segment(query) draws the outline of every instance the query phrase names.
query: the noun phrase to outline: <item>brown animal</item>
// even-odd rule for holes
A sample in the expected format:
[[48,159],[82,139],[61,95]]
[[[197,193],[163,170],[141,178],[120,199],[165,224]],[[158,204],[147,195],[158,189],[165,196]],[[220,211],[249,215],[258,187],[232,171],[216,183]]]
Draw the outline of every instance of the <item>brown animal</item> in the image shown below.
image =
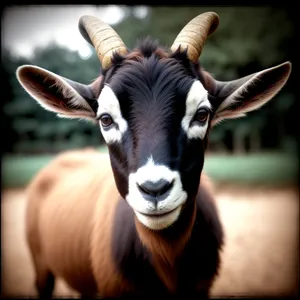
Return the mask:
[[100,123],[100,128],[109,150],[109,158],[92,151],[62,154],[38,174],[28,189],[27,238],[36,273],[36,285],[41,297],[51,297],[56,276],[62,277],[68,284],[84,296],[121,297],[125,296],[150,297],[180,296],[185,299],[196,297],[208,297],[210,289],[218,273],[220,262],[220,253],[223,243],[223,232],[215,204],[201,173],[210,129],[223,119],[240,117],[266,103],[283,87],[292,69],[289,62],[228,82],[217,81],[199,66],[198,60],[206,39],[217,27],[220,18],[214,13],[206,13],[200,15],[187,24],[180,33],[169,50],[164,49],[150,39],[145,39],[137,49],[129,51],[114,30],[108,25],[93,17],[85,16],[80,19],[80,32],[95,47],[103,68],[102,75],[90,85],[84,85],[35,66],[18,67],[17,76],[24,89],[45,108],[63,117],[88,118]]
[[[191,235],[191,228],[188,228],[179,235],[180,239],[173,241],[164,239],[154,231],[148,230],[135,221],[133,211],[125,205],[119,194],[115,185],[109,161],[108,156],[97,152],[70,151],[60,155],[41,171],[37,175],[28,188],[27,195],[29,201],[26,219],[27,227],[26,234],[36,271],[37,277],[37,286],[43,296],[53,288],[54,279],[53,274],[63,277],[69,285],[84,295],[92,295],[97,293],[97,287],[103,296],[116,296],[139,291],[147,282],[140,282],[141,286],[135,286],[118,270],[117,257],[127,255],[129,260],[124,267],[130,278],[134,276],[136,280],[143,275],[143,268],[149,269],[148,284],[154,288],[159,278],[171,290],[175,291],[177,282],[175,265],[176,257]],[[222,241],[222,234],[214,205],[204,184],[200,188],[202,194],[207,195],[203,204],[205,210],[211,210],[211,214],[206,216],[211,224],[207,224],[215,240],[210,242],[217,244]],[[153,261],[158,277],[157,279],[149,263],[144,259],[152,253]],[[216,249],[212,249],[212,257],[217,255]],[[190,219],[190,227],[195,221]],[[152,294],[151,288],[146,293]],[[200,240],[196,242],[201,242],[201,233],[199,233]],[[133,229],[137,224],[137,232]],[[118,251],[127,253],[113,253]],[[215,265],[210,272],[214,272]]]

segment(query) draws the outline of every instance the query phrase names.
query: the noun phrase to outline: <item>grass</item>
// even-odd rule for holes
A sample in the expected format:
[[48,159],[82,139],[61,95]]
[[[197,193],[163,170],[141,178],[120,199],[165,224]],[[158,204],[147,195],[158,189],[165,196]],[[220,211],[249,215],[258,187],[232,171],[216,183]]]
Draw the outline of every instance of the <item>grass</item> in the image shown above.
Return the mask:
[[272,184],[276,185],[281,184],[295,183],[298,176],[298,161],[297,157],[285,154],[275,153],[267,153],[265,154],[237,155],[236,156],[216,155],[208,156],[206,159],[204,168],[209,176],[216,181],[227,181],[236,183],[255,184]]
[[[297,179],[298,173],[298,161],[295,157],[277,153],[255,154],[240,156],[216,155],[208,155],[205,162],[204,169],[209,176],[214,180],[218,182],[228,182],[244,184],[269,184],[273,185],[294,183]],[[15,188],[25,186],[40,169],[53,159],[54,155],[26,156],[9,156],[7,155],[2,158],[2,188]],[[100,152],[107,152],[106,148],[100,148]]]

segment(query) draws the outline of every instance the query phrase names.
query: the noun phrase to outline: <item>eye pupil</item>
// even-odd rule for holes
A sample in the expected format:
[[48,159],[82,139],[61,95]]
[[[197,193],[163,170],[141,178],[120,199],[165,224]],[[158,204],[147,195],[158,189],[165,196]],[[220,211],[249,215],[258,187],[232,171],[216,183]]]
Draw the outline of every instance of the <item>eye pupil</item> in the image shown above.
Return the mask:
[[202,111],[198,111],[196,115],[196,120],[200,122],[205,122],[207,120],[208,116],[208,112],[205,110],[200,110]]
[[100,120],[103,127],[107,127],[111,125],[113,122],[111,117],[107,114],[106,114],[102,116],[101,116]]

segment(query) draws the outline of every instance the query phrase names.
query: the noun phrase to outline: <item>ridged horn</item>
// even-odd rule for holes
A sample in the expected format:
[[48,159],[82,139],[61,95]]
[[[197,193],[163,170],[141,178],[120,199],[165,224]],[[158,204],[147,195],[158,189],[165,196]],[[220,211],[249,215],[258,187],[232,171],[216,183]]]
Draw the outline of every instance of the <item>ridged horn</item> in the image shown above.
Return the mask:
[[95,17],[91,16],[82,16],[79,21],[79,28],[80,32],[87,42],[94,46],[98,57],[101,63],[103,69],[108,69],[111,65],[111,60],[113,52],[117,52],[122,55],[127,54],[127,47],[119,36],[111,26]]
[[196,17],[189,22],[180,32],[176,38],[172,46],[170,51],[175,52],[180,45],[182,50],[187,48],[187,54],[190,60],[194,62],[197,62],[200,56],[205,42],[209,35],[210,35],[215,31],[219,24],[219,17],[216,13],[212,12],[208,12],[201,14]]

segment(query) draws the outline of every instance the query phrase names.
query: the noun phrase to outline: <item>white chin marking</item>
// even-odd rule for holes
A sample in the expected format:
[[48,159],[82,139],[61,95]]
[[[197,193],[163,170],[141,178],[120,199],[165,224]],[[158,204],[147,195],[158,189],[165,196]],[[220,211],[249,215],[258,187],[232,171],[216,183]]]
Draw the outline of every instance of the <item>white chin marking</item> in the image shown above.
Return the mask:
[[117,98],[113,91],[110,87],[106,85],[103,89],[98,99],[98,104],[97,117],[104,113],[109,114],[112,118],[116,126],[112,126],[111,128],[107,130],[103,129],[100,121],[99,123],[101,131],[106,143],[111,143],[120,142],[124,133],[125,133],[128,127],[127,121],[122,117],[122,115],[118,99]]
[[165,215],[161,216],[157,215],[158,216],[150,216],[142,214],[137,211],[135,211],[138,220],[145,226],[150,229],[155,230],[161,230],[166,228],[173,224],[178,218],[180,214],[181,210],[181,206],[180,206],[176,208],[176,209],[169,213]]
[[204,125],[193,124],[191,127],[190,124],[197,110],[201,108],[206,108],[211,109],[211,105],[208,99],[208,92],[198,80],[193,83],[187,96],[186,103],[186,110],[185,115],[181,121],[181,125],[184,131],[187,135],[189,139],[198,139],[196,138],[204,139],[208,126],[208,119]]
[[[157,230],[165,228],[175,222],[179,216],[181,210],[181,206],[186,202],[187,194],[183,189],[179,172],[170,170],[167,166],[154,163],[152,156],[151,155],[146,164],[138,169],[136,172],[129,175],[129,191],[126,197],[125,196],[127,202],[133,209],[139,221],[149,228]],[[145,199],[138,188],[138,185],[141,185],[147,181],[156,182],[161,180],[165,180],[169,182],[173,182],[171,189],[168,192],[165,198],[155,204],[154,201],[152,201]]]

